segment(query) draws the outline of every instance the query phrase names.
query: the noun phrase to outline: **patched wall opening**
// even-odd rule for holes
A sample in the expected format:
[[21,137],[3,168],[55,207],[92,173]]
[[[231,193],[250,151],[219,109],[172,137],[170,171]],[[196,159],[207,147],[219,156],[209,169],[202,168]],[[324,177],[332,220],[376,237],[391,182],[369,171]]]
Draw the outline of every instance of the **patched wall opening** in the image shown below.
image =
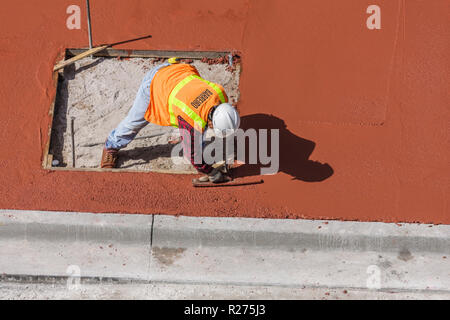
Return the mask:
[[[220,84],[224,87],[231,103],[236,105],[240,97],[239,84],[241,69],[240,59],[238,55],[225,52],[127,51],[108,49],[94,56],[82,59],[55,74],[57,87],[55,100],[51,107],[50,113],[53,117],[49,142],[45,151],[43,164],[44,168],[54,170],[100,170],[101,153],[107,136],[125,117],[132,106],[143,78],[153,67],[165,62],[171,57],[181,57],[181,63],[189,63],[195,66],[204,79]],[[196,171],[187,159],[181,154],[175,158],[171,156],[174,145],[168,142],[179,137],[178,128],[164,127],[149,123],[126,148],[120,151],[117,172],[132,171],[182,173],[196,173]],[[83,49],[67,49],[66,59],[83,52]],[[213,135],[207,134],[209,140]]]

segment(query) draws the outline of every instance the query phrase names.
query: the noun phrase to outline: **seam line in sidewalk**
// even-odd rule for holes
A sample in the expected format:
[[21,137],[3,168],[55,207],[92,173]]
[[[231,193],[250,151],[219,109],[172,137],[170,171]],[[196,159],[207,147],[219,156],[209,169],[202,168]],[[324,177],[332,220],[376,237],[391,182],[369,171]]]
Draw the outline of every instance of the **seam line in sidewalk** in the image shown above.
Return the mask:
[[[254,282],[234,282],[190,281],[182,281],[176,280],[172,281],[164,280],[147,280],[128,278],[106,277],[80,277],[81,284],[90,285],[110,285],[114,284],[125,285],[156,285],[160,284],[171,285],[227,286],[246,287],[272,287],[296,289],[312,289],[345,290],[368,291],[390,293],[415,293],[438,294],[450,294],[449,290],[429,289],[423,289],[407,288],[409,289],[385,287],[378,289],[372,289],[358,286],[352,287],[347,286],[297,285],[290,285],[278,283]],[[8,275],[6,276],[0,276],[0,284],[14,283],[35,284],[65,284],[69,278],[65,276],[50,276]]]

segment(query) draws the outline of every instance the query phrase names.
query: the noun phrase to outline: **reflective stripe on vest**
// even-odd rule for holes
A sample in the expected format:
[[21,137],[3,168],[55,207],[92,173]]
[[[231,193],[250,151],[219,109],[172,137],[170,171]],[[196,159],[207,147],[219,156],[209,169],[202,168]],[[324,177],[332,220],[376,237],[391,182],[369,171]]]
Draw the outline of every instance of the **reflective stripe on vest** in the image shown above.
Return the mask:
[[185,114],[189,116],[198,127],[202,129],[206,126],[207,122],[205,121],[186,104],[180,100],[176,98],[177,95],[182,88],[194,79],[198,79],[204,82],[214,89],[214,91],[218,94],[220,99],[222,103],[226,102],[224,94],[220,88],[215,84],[203,79],[196,75],[190,75],[183,80],[175,86],[169,97],[169,104],[170,124],[171,126],[178,127],[177,119],[173,110],[174,105],[181,109]]
[[200,80],[204,82],[213,88],[219,96],[220,99],[222,103],[226,103],[226,101],[223,93],[221,89],[215,84],[206,80],[201,78],[201,77],[194,75],[193,77]]

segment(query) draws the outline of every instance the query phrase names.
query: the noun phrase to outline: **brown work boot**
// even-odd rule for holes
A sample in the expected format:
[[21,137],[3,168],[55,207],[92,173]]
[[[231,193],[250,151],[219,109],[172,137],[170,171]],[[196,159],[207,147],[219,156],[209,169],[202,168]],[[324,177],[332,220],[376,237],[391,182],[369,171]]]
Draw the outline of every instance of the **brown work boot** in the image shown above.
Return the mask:
[[110,169],[115,168],[117,164],[118,154],[118,150],[116,149],[108,149],[104,148],[103,150],[101,162],[101,168],[105,168]]

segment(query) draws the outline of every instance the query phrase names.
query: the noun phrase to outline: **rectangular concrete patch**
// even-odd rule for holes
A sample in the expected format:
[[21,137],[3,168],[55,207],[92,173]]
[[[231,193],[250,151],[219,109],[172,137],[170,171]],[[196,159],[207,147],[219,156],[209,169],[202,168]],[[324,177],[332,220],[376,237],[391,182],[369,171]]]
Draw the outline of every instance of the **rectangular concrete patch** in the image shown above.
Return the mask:
[[[51,144],[49,152],[59,163],[56,167],[63,167],[85,169],[98,169],[100,165],[101,154],[106,139],[109,134],[126,116],[134,101],[143,78],[152,68],[167,60],[160,58],[130,58],[96,57],[83,59],[64,69],[60,76],[55,104],[55,113],[52,129]],[[163,127],[149,123],[125,149],[121,150],[118,166],[122,170],[145,171],[166,171],[174,173],[197,173],[189,161],[180,154],[172,158],[172,149],[175,147],[167,142],[179,136],[178,130],[171,127]],[[231,103],[236,104],[240,97],[239,88],[240,64],[229,69],[229,59],[224,58],[219,60],[209,59],[186,59],[196,68],[204,79],[220,84],[224,87]]]

